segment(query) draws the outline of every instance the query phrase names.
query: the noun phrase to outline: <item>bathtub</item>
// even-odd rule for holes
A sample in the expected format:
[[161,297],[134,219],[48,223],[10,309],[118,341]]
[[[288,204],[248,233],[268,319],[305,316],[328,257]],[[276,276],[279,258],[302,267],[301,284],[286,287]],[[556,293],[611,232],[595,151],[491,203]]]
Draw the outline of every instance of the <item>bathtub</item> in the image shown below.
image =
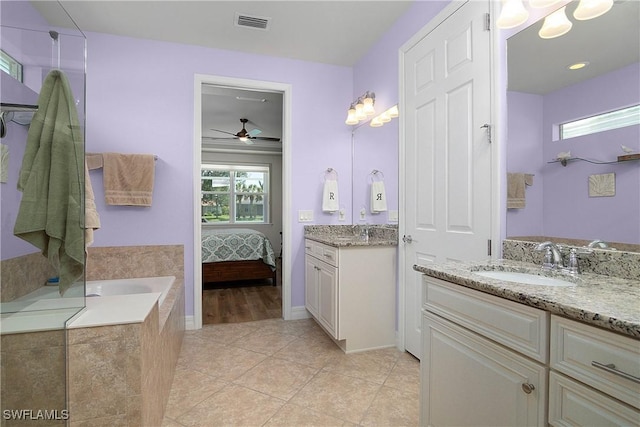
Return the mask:
[[[162,276],[160,277],[131,278],[108,280],[87,281],[83,288],[82,283],[75,284],[60,298],[57,286],[44,286],[26,295],[8,303],[2,303],[2,312],[0,326],[1,334],[62,329],[66,322],[67,328],[78,328],[142,322],[155,304],[161,305],[175,280],[175,276]],[[84,289],[86,298],[81,298]]]

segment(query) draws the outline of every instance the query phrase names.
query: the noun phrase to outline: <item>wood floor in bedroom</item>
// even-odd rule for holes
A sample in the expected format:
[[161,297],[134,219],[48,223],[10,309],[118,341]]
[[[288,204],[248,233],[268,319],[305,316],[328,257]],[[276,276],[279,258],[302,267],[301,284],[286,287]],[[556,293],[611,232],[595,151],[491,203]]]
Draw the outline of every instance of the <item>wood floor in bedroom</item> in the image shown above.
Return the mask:
[[278,261],[277,282],[274,287],[269,278],[263,281],[234,282],[224,285],[219,284],[214,286],[206,285],[203,289],[202,305],[203,324],[217,324],[246,322],[269,319],[282,318],[282,295],[280,263]]

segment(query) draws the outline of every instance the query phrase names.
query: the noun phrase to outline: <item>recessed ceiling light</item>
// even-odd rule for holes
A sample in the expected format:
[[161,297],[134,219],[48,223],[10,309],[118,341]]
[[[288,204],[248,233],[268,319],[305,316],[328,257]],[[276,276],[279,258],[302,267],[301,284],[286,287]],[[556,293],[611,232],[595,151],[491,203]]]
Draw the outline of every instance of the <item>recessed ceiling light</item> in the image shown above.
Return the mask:
[[567,68],[570,70],[578,70],[583,68],[589,65],[589,62],[587,61],[582,61],[569,65]]

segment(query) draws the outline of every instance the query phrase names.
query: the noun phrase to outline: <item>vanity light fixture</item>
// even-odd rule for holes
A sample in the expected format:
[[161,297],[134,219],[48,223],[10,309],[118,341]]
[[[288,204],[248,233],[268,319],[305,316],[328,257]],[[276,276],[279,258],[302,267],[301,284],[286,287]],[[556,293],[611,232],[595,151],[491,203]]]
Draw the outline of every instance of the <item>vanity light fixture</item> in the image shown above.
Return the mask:
[[375,110],[374,106],[375,102],[375,93],[368,91],[356,99],[350,106],[345,124],[350,125],[355,125],[371,116],[375,115]]
[[398,108],[396,104],[379,115],[373,118],[370,122],[370,127],[379,127],[388,122],[393,118],[395,118],[399,116]]
[[580,0],[580,2],[575,10],[573,15],[575,19],[580,20],[587,20],[595,18],[600,16],[606,13],[612,8],[613,4],[613,0]]
[[503,0],[503,6],[496,24],[501,29],[508,29],[516,27],[526,22],[529,16],[529,13],[524,6],[521,0]]
[[566,6],[563,7],[552,13],[545,18],[543,25],[538,34],[542,39],[549,39],[561,36],[569,32],[573,24],[567,17],[565,12]]
[[529,0],[529,5],[533,8],[546,8],[551,6],[556,3],[560,0]]
[[581,61],[567,66],[567,69],[572,70],[578,70],[584,68],[589,65],[589,62],[587,61]]

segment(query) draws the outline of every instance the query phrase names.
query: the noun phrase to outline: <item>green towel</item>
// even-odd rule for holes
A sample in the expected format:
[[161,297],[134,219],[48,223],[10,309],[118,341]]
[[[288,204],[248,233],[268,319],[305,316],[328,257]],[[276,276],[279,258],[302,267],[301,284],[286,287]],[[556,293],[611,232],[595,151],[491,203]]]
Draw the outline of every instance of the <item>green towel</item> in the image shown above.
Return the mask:
[[46,76],[38,101],[39,108],[33,118],[28,133],[27,142],[17,187],[23,194],[14,230],[15,235],[39,248],[59,273],[59,288],[61,296],[70,285],[81,277],[84,271],[85,250],[84,241],[84,148],[82,130],[80,126],[74,99],[66,77],[60,70],[53,70]]

